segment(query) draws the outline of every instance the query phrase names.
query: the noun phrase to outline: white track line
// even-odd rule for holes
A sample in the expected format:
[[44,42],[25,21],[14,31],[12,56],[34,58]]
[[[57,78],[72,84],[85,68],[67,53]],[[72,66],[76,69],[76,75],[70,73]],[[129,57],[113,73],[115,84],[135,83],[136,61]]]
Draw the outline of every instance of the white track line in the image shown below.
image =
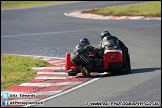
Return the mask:
[[89,31],[99,30],[98,27],[97,29],[93,29],[81,30],[75,31],[77,30],[73,31],[67,31],[53,32],[39,33],[27,34],[13,35],[7,35],[1,36],[1,38],[4,37],[2,38],[9,37],[13,37],[26,36],[32,36],[37,35],[35,36],[40,35],[46,35],[50,34],[48,35],[53,34],[66,33],[80,32]]
[[52,86],[52,83],[23,83],[18,86],[29,86],[42,87],[47,87]]
[[55,58],[47,58],[45,57],[40,59],[43,60],[50,61],[50,60],[54,62],[62,62],[66,61],[61,59],[59,60]]
[[141,16],[138,16],[136,17],[132,17],[128,19],[140,19],[145,17]]
[[58,61],[48,61],[46,62],[53,63],[65,64],[65,61],[60,61],[62,62]]
[[37,72],[37,74],[58,74],[61,75],[59,74],[63,75],[67,75],[69,73],[63,72]]
[[48,77],[42,76],[44,77],[39,76],[34,79],[67,79],[69,77]]
[[18,86],[32,86],[39,87],[37,86],[41,87],[45,87],[54,86],[67,85],[74,85],[79,84],[84,82],[77,81],[79,82],[74,81],[76,82],[65,82],[51,83],[23,83]]
[[65,70],[65,67],[63,66],[59,66],[57,67],[34,67],[31,69],[38,70],[50,69],[57,70]]
[[56,57],[44,56],[31,55],[27,55],[15,54],[8,54],[11,55],[24,56],[32,57],[37,58],[45,58],[58,59],[65,60],[65,58]]
[[121,16],[123,17],[114,18],[117,19],[123,19],[127,17],[128,16]]

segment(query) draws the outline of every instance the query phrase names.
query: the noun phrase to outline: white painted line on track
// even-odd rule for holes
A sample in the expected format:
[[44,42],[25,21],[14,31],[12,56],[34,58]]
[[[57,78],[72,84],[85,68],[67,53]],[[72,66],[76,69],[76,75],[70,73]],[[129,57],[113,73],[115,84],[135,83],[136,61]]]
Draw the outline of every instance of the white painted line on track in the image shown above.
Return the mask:
[[47,87],[52,86],[52,83],[23,83],[18,86],[29,86],[42,87]]
[[76,32],[89,31],[98,30],[98,28],[96,29],[92,29],[82,30],[68,31],[52,32],[43,33],[39,33],[27,34],[13,35],[7,35],[1,36],[1,38],[4,37],[13,37],[26,36],[32,36],[37,35],[35,36],[40,35],[44,35],[53,34],[66,33],[71,33]]
[[37,58],[42,58],[40,57],[47,58],[56,59],[60,59],[65,60],[65,58],[57,57],[44,56],[31,55],[27,55],[15,54],[8,54],[11,55],[23,56],[27,56]]
[[63,75],[67,75],[69,73],[63,72],[37,72],[37,74],[58,74],[61,75],[59,74]]
[[40,60],[43,60],[56,62],[66,62],[64,60],[60,59],[53,58],[45,57]]
[[34,67],[31,69],[38,70],[48,69],[59,70],[65,70],[65,67],[63,66],[59,66],[57,67]]
[[129,18],[130,19],[140,19],[145,17],[143,16],[138,16]]
[[41,77],[40,76],[35,78],[36,79],[67,79],[69,77],[43,77],[45,76]]
[[62,82],[54,84],[52,85],[74,85],[84,83],[81,81],[77,81],[79,82],[76,81],[74,82]]
[[[35,58],[40,58],[40,57],[52,59],[56,59],[65,60],[65,58],[55,57],[43,56],[33,56]],[[26,55],[28,56],[32,56],[33,55]],[[26,56],[25,54],[24,56]]]
[[50,61],[46,61],[52,63],[65,64],[65,61],[57,61],[54,60]]
[[124,16],[116,18],[117,19],[122,19],[127,17],[128,16]]
[[74,85],[79,84],[84,82],[77,81],[79,82],[74,81],[76,82],[65,82],[51,83],[23,83],[18,86],[31,86],[38,87],[36,86],[43,87],[55,86],[64,85]]
[[141,27],[154,26],[161,26],[161,24],[154,24],[150,25],[145,25],[133,26],[134,27]]
[[[43,56],[38,56],[39,57],[44,57],[52,59],[61,59],[65,60],[65,58],[55,57]],[[36,57],[37,57],[37,56],[36,56]]]

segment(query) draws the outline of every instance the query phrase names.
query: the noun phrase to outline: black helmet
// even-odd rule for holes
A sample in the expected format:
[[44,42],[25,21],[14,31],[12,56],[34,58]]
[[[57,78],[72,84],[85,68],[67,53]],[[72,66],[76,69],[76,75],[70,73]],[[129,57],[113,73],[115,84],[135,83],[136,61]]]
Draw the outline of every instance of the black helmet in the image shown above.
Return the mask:
[[112,35],[108,32],[110,31],[103,31],[101,34],[101,39],[102,39],[106,36],[110,36]]
[[90,45],[90,41],[86,38],[81,38],[79,43],[81,44]]

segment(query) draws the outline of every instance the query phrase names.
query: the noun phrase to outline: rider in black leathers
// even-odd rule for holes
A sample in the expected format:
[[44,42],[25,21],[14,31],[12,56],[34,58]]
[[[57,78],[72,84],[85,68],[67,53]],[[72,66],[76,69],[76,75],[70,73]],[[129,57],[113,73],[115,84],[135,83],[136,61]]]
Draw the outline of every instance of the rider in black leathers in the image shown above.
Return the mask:
[[128,56],[128,49],[121,40],[120,40],[116,37],[111,35],[109,31],[104,31],[101,33],[101,37],[102,41],[101,40],[99,46],[102,51],[104,52],[105,49],[115,49],[113,48],[118,49],[118,48],[122,49],[123,59],[123,63],[126,63],[126,60]]
[[90,45],[90,41],[86,38],[82,38],[79,43],[71,54],[70,56],[71,62],[75,64],[75,65],[79,67],[80,70],[84,76],[90,76],[90,72],[89,72],[91,69],[96,67],[96,61],[93,59],[89,57],[89,53],[91,52],[95,52],[95,48],[94,47]]

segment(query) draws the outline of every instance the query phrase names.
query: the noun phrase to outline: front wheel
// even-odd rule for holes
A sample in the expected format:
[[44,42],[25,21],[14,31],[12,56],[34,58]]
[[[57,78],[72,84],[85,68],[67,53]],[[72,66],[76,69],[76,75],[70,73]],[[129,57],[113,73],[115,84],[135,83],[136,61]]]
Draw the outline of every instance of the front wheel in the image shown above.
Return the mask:
[[68,73],[69,76],[76,76],[78,74],[76,73],[78,72],[69,70]]

